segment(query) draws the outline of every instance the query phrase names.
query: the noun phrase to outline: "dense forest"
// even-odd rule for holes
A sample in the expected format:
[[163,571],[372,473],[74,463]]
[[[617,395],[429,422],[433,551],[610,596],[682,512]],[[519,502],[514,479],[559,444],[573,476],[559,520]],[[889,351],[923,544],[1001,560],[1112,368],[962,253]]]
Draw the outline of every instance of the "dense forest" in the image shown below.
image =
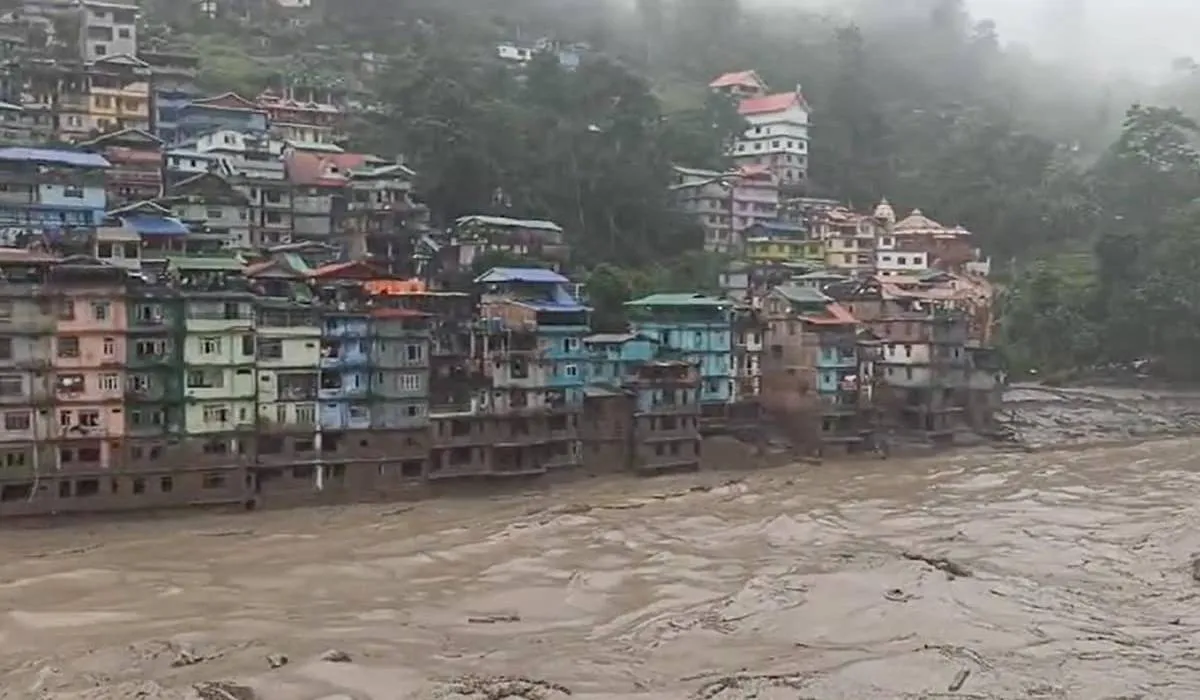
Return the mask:
[[[861,0],[851,14],[722,0],[320,0],[303,13],[288,12],[268,0],[228,0],[217,18],[196,17],[185,2],[145,0],[147,41],[202,53],[206,89],[255,92],[279,77],[345,86],[358,103],[354,146],[402,156],[419,172],[419,190],[438,222],[476,211],[555,219],[568,228],[577,266],[589,273],[593,296],[615,300],[646,289],[712,284],[719,261],[699,252],[699,232],[669,207],[670,163],[721,168],[724,145],[742,124],[734,111],[704,88],[720,72],[752,68],[777,90],[799,85],[813,109],[812,194],[837,197],[861,209],[886,196],[903,211],[916,206],[945,223],[964,225],[975,233],[1001,275],[1003,347],[1013,368],[1057,372],[1150,358],[1170,376],[1200,377],[1191,342],[1200,342],[1200,204],[1192,204],[1200,182],[1197,124],[1187,115],[1200,94],[1194,62],[1178,61],[1176,81],[1156,90],[1107,85],[1050,69],[1025,52],[1005,48],[995,23],[969,15],[962,0]],[[588,46],[578,70],[566,70],[548,53],[518,73],[495,59],[496,42],[544,37]]]

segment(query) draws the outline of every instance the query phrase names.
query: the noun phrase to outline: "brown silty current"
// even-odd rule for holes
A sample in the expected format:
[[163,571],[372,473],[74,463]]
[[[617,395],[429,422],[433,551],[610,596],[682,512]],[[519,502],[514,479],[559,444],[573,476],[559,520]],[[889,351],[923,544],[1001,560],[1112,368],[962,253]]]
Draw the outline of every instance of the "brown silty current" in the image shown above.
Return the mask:
[[[978,454],[784,468],[750,475],[706,474],[651,481],[605,480],[526,495],[422,503],[410,508],[358,507],[6,532],[0,579],[0,698],[171,698],[197,681],[239,680],[266,700],[506,697],[509,693],[452,681],[463,676],[509,675],[549,681],[585,698],[1014,698],[1200,698],[1200,585],[1191,578],[1190,556],[1200,549],[1194,439],[1127,447],[1040,454]],[[957,578],[901,554],[906,550],[951,558],[973,574]],[[328,663],[317,658],[330,647],[347,651],[352,663]],[[545,685],[511,696],[556,698],[562,693]],[[289,664],[269,670],[267,655],[287,654]],[[182,648],[199,660],[172,666]],[[970,672],[958,692],[947,691],[964,670]]]

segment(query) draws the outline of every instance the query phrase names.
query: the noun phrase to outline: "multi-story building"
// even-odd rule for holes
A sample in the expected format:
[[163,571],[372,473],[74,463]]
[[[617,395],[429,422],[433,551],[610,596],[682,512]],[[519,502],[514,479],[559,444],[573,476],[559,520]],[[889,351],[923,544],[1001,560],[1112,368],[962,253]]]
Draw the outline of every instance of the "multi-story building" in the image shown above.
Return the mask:
[[104,217],[106,202],[104,172],[111,164],[98,154],[38,148],[13,147],[0,149],[0,183],[4,184],[0,197],[0,226],[7,227],[5,245],[22,247],[39,238],[52,244],[76,235],[89,238]]
[[21,99],[21,105],[33,128],[32,136],[49,141],[71,142],[88,136],[93,123],[89,120],[90,101],[89,96],[90,80],[86,66],[80,61],[28,58],[22,61],[24,84]]
[[837,208],[824,211],[817,217],[815,226],[816,237],[823,243],[825,255],[825,268],[843,271],[852,275],[870,273],[874,272],[877,258],[876,249],[879,242],[879,225],[872,217],[861,215],[844,208]]
[[364,156],[353,154],[331,154],[297,150],[292,147],[283,153],[283,162],[292,193],[293,239],[297,241],[316,241],[329,242],[334,240],[335,226],[335,217],[340,218],[345,209],[350,170],[363,160]]
[[257,371],[258,465],[263,466],[310,464],[316,462],[321,449],[318,416],[318,388],[320,380],[322,329],[315,310],[310,304],[301,304],[280,293],[294,288],[299,283],[276,279],[279,285],[270,291],[271,296],[258,296],[256,333]]
[[422,475],[427,457],[431,460],[429,424],[430,318],[422,312],[401,308],[373,308],[371,312],[369,359],[372,374],[369,389],[369,405],[371,425],[376,433],[370,444],[379,457],[387,463],[387,467],[410,475],[420,464]]
[[809,120],[810,109],[798,86],[795,91],[746,97],[739,102],[739,113],[748,123],[746,131],[735,141],[731,155],[738,166],[760,165],[769,168],[783,189],[793,189],[806,185],[808,168]]
[[102,2],[98,0],[79,0],[79,43],[82,61],[95,62],[114,56],[136,56],[138,47],[137,38],[137,19],[139,11],[137,5],[113,2]]
[[151,70],[149,65],[133,55],[111,55],[98,60],[88,65],[88,115],[85,125],[89,132],[103,133],[132,129],[149,132],[152,124],[150,84]]
[[157,198],[163,194],[163,180],[162,176],[164,149],[162,141],[146,131],[131,128],[105,134],[79,145],[82,149],[102,154],[111,165],[105,177],[107,209],[111,210],[123,206]]
[[226,248],[245,251],[251,248],[250,200],[246,193],[233,186],[227,177],[207,172],[193,175],[170,186],[168,195],[157,202],[169,207],[174,216],[186,223],[193,233],[206,234],[221,237]]
[[232,93],[226,93],[206,98],[195,99],[178,108],[175,130],[175,143],[180,143],[219,131],[228,130],[236,132],[265,133],[268,127],[267,113],[253,102]]
[[[973,244],[971,232],[960,226],[947,227],[926,216],[918,208],[898,223],[890,206],[885,199],[876,209],[875,218],[878,223],[880,256],[892,258],[887,268],[894,275],[912,274],[918,270],[915,266],[918,262],[925,265],[921,270],[934,268],[945,271],[985,276],[991,271],[988,261]],[[907,265],[900,266],[898,261],[905,257]]]
[[178,132],[179,126],[180,110],[201,96],[196,81],[200,59],[196,55],[164,51],[144,51],[139,51],[138,58],[147,64],[151,72],[151,103],[152,133],[167,144],[174,144],[180,137]]
[[326,88],[306,87],[290,85],[277,92],[273,91],[264,92],[256,100],[256,106],[265,112],[268,118],[272,135],[286,141],[329,144],[336,143],[344,138],[346,114],[344,107],[345,95],[338,91]]
[[759,309],[743,305],[735,308],[735,315],[733,323],[733,359],[735,379],[732,398],[734,403],[757,403],[762,387],[762,359],[766,326]]
[[751,165],[728,172],[674,167],[675,179],[671,189],[677,208],[695,217],[705,231],[705,248],[715,252],[733,252],[742,250],[750,229],[757,225],[775,221],[778,215],[779,197],[779,186],[775,175],[765,166]]
[[700,378],[700,401],[706,415],[724,415],[732,399],[735,374],[733,363],[732,331],[733,305],[731,301],[693,293],[671,293],[650,295],[627,303],[634,330],[658,339],[663,348],[673,351],[698,367]]
[[345,210],[342,215],[341,227],[348,252],[352,257],[370,256],[388,266],[388,271],[395,275],[410,275],[416,272],[409,263],[416,253],[415,239],[428,227],[428,209],[423,205],[414,203],[411,196],[415,173],[404,165],[361,156],[361,162],[355,163],[343,157],[339,159],[347,167],[349,178],[349,190],[345,198]]
[[489,252],[501,252],[557,266],[565,261],[569,251],[564,241],[564,232],[561,226],[553,222],[541,220],[527,220],[481,215],[463,216],[456,220],[451,232],[451,241],[458,251],[457,262],[459,268],[469,269],[478,257]]
[[587,374],[588,385],[601,385],[620,387],[633,376],[636,368],[654,359],[658,353],[659,343],[657,339],[648,335],[635,333],[601,333],[587,336],[583,340],[584,348],[590,358]]
[[624,384],[634,395],[634,401],[632,466],[635,471],[643,473],[699,469],[701,440],[700,429],[699,373],[695,365],[682,361],[651,361],[638,366]]
[[0,269],[6,282],[0,288],[0,409],[3,415],[3,429],[0,436],[0,502],[27,502],[35,497],[35,485],[41,475],[53,473],[57,463],[58,453],[50,439],[57,417],[50,409],[52,402],[50,389],[53,375],[49,370],[53,354],[56,318],[47,285],[54,260],[47,255],[26,250],[5,249],[0,252]]
[[179,458],[186,460],[190,455],[179,446],[186,441],[183,386],[185,379],[183,360],[183,300],[178,291],[163,282],[157,281],[130,285],[126,302],[127,334],[126,346],[125,423],[126,442],[122,467],[137,473],[164,468],[161,462]]
[[792,263],[811,266],[823,266],[825,262],[825,247],[823,241],[810,237],[807,225],[775,221],[764,223],[757,223],[745,231],[745,256],[749,261],[760,264],[779,263]]
[[862,423],[866,406],[860,395],[863,368],[858,351],[858,320],[844,307],[815,289],[784,284],[769,292],[763,304],[767,327],[763,379],[763,405],[806,443],[825,449],[836,448],[853,449],[858,447],[867,431]]
[[203,258],[182,257],[168,259],[168,270],[183,297],[183,319],[184,411],[185,429],[195,447],[194,462],[217,474],[224,473],[229,479],[241,479],[244,470],[254,456],[258,386],[256,374],[255,319],[255,298],[242,274],[243,265],[237,258]]
[[[52,360],[52,388],[56,415],[49,437],[57,448],[56,469],[79,474],[97,474],[118,465],[125,432],[123,409],[126,378],[127,307],[126,302],[128,280],[126,271],[89,259],[67,258],[51,269],[51,281],[55,286],[57,313]],[[78,481],[75,487],[90,488]]]

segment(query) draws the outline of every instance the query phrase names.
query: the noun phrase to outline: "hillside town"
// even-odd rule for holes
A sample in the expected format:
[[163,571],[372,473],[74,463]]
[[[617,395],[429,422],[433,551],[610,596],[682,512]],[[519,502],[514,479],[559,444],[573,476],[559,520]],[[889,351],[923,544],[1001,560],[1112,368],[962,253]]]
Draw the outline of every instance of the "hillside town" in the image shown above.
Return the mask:
[[[896,436],[933,443],[951,442],[960,431],[989,431],[1003,377],[991,344],[993,295],[987,262],[962,226],[942,224],[915,210],[900,216],[885,199],[866,212],[808,195],[809,108],[799,88],[773,94],[752,70],[720,76],[709,87],[736,100],[748,131],[732,145],[728,172],[676,166],[673,201],[704,230],[706,249],[728,260],[715,297],[684,289],[666,290],[627,302],[628,328],[596,333],[580,279],[571,279],[568,224],[479,213],[436,226],[415,190],[417,172],[398,159],[344,149],[349,104],[344,94],[290,83],[255,96],[200,94],[195,85],[197,57],[140,50],[135,5],[37,0],[28,7],[78,19],[80,40],[54,43],[62,53],[9,71],[0,157],[0,414],[0,517],[214,505],[260,507],[418,495],[443,482],[524,479],[555,473],[653,473],[700,468],[706,437],[770,424],[806,455],[877,451]],[[549,261],[549,267],[477,267],[492,252]]]

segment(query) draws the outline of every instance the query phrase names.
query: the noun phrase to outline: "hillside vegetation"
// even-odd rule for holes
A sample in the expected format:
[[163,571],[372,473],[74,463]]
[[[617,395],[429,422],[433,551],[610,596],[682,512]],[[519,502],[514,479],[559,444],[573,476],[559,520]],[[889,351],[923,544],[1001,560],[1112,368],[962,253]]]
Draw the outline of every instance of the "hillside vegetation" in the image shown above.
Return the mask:
[[[839,197],[861,210],[886,195],[901,212],[916,206],[944,223],[970,228],[1007,279],[1003,334],[1014,365],[1052,370],[1152,357],[1177,376],[1200,372],[1187,346],[1200,338],[1200,289],[1190,272],[1200,267],[1200,214],[1190,207],[1200,170],[1193,142],[1197,126],[1179,109],[1123,104],[1115,91],[1045,69],[1027,54],[1005,51],[994,23],[969,16],[961,0],[863,0],[853,22],[802,9],[748,7],[734,0],[315,0],[312,9],[290,14],[268,0],[228,0],[217,19],[196,18],[186,3],[146,0],[146,33],[168,46],[189,46],[203,55],[205,88],[254,92],[278,77],[342,84],[361,102],[353,145],[405,157],[420,174],[419,190],[439,222],[480,211],[555,219],[568,228],[580,267],[601,270],[607,294],[670,284],[701,284],[714,263],[698,253],[699,231],[671,211],[667,194],[671,163],[720,168],[723,144],[741,123],[703,88],[716,73],[753,67],[776,90],[800,85],[813,109],[812,194]],[[543,37],[590,46],[582,67],[571,73],[545,55],[519,73],[495,58],[496,42]],[[1166,94],[1183,104],[1195,100],[1194,79],[1185,72]]]

